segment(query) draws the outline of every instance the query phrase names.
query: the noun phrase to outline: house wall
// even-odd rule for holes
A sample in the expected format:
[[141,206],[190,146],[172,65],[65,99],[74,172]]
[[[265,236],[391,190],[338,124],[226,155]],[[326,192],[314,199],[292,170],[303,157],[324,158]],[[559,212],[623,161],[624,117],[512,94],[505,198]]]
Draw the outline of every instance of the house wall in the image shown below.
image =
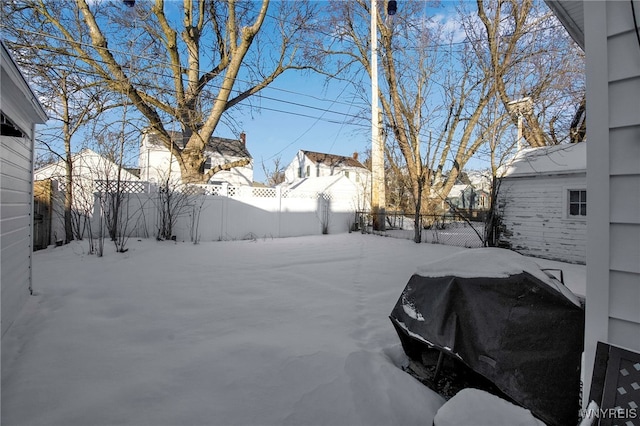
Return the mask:
[[[253,185],[253,160],[249,166],[235,167],[232,169],[219,172],[212,176],[210,180],[212,182],[225,182],[235,186]],[[239,158],[227,158],[216,163],[214,159],[214,164],[222,164],[228,162],[239,160]]]
[[568,190],[586,190],[586,173],[576,175],[538,176],[503,178],[499,192],[499,208],[504,229],[501,236],[501,242],[506,244],[516,251],[525,255],[567,262],[585,264],[586,258],[587,224],[585,219],[568,217]]
[[[302,151],[299,151],[293,159],[285,169],[284,173],[285,175],[285,183],[291,183],[299,179],[300,179],[299,172],[301,166],[304,173],[302,177],[306,177],[306,166],[309,165],[310,169],[313,169],[313,163],[304,155]],[[310,175],[313,176],[313,175],[310,170]]]
[[33,147],[36,123],[45,123],[47,117],[10,55],[4,44],[0,42],[0,110],[26,134],[22,137],[0,136],[0,303],[0,327],[2,337],[15,319],[31,292],[31,268],[33,241]]
[[[148,135],[144,133],[140,149],[139,164],[141,172],[140,179],[154,183],[158,183],[169,178],[171,182],[180,182],[181,178],[181,173],[179,164],[176,158],[165,147],[148,143]],[[241,167],[237,167],[231,170],[217,173],[212,177],[211,181],[223,181],[233,185],[251,185],[253,181],[253,161],[249,165]],[[213,166],[239,160],[239,157],[222,156],[217,153],[211,154]]]
[[[72,177],[73,187],[72,191],[73,203],[73,208],[81,212],[90,212],[93,210],[95,186],[95,180],[101,180],[116,181],[118,177],[118,168],[116,164],[104,158],[91,150],[84,150],[73,157]],[[52,179],[56,181],[58,190],[64,193],[64,187],[66,174],[66,168],[64,162],[60,162],[46,166],[34,172],[34,179],[39,180]],[[140,179],[123,168],[120,172],[120,181],[139,181]],[[57,211],[53,213],[58,214],[61,212]],[[64,234],[57,234],[60,237]]]
[[32,205],[33,201],[32,184],[32,148],[31,139],[25,138],[0,136],[0,149],[1,154],[0,167],[1,218],[0,223],[1,257],[0,261],[1,269],[1,331],[3,335],[14,320],[29,295],[31,286],[32,226]]
[[[366,169],[355,167],[331,167],[324,164],[317,164],[309,159],[302,151],[299,151],[293,159],[284,170],[285,180],[286,183],[292,183],[306,177],[310,178],[343,175],[358,185],[367,186],[370,179],[370,172]],[[307,177],[307,166],[310,171]],[[299,175],[302,168],[302,176]]]
[[[585,356],[585,382],[587,390],[590,383],[597,340],[640,351],[640,249],[640,113],[640,56],[629,2],[601,2],[583,1],[584,10],[587,98],[587,126],[590,143],[587,155],[588,172],[587,187],[590,203],[598,208],[589,210],[588,223]],[[640,9],[640,2],[636,1],[636,14]]]
[[333,207],[340,210],[357,211],[370,211],[370,191],[366,181],[362,181],[357,183],[343,175],[329,177],[323,177],[312,179],[305,179],[287,188],[291,197],[295,197],[299,194],[304,197],[310,194],[315,195],[320,193],[328,195],[332,198]]

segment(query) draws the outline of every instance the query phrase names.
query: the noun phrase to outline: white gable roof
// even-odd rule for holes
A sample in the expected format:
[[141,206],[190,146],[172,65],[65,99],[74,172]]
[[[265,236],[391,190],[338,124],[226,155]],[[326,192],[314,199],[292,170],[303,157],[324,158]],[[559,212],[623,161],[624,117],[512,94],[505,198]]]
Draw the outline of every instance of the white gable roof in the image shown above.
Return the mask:
[[[104,179],[108,178],[113,179],[117,174],[117,164],[88,148],[84,149],[72,156],[72,161],[75,170],[74,174],[79,173],[78,168],[87,169],[82,172],[83,174],[90,173],[94,174],[93,179]],[[56,162],[42,167],[34,172],[35,178],[37,180],[52,178],[61,178],[66,175],[65,160],[60,160]],[[123,168],[120,174],[121,181],[137,181],[139,178]]]
[[586,152],[587,142],[567,144],[524,149],[517,153],[515,157],[504,167],[500,170],[502,177],[518,177],[540,175],[586,173]]
[[469,185],[465,184],[455,184],[451,189],[447,198],[454,198],[459,197],[462,193]]
[[342,175],[334,175],[332,176],[317,177],[311,178],[306,178],[296,183],[290,187],[290,191],[310,193],[321,193],[337,191],[354,190],[356,189],[356,185],[349,179]]

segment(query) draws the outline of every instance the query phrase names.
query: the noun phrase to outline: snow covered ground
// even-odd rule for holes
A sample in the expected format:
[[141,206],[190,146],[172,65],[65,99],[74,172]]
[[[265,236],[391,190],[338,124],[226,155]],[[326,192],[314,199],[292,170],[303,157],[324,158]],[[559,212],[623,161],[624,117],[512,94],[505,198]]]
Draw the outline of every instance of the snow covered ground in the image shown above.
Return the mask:
[[[88,255],[85,241],[34,253],[33,285],[35,292],[2,342],[2,425],[335,425],[412,424],[429,425],[444,400],[397,367],[407,361],[388,316],[412,273],[421,265],[466,249],[355,233],[252,241],[214,242],[199,244],[130,240],[128,253],[115,253],[109,245],[103,258]],[[543,267],[564,267],[567,286],[584,295],[584,266],[542,261]]]

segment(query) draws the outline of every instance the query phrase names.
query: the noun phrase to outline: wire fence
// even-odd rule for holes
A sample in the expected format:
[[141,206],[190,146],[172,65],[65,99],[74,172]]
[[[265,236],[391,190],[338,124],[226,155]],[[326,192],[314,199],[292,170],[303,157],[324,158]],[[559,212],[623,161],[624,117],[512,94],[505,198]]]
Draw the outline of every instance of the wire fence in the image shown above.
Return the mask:
[[[420,214],[419,219],[421,242],[473,248],[484,246],[484,219],[487,214],[483,211],[461,212],[436,215],[432,214]],[[373,230],[373,215],[367,211],[357,211],[352,231],[359,231],[365,233],[371,233],[396,238],[415,239],[415,214],[402,212],[385,212],[385,230]]]

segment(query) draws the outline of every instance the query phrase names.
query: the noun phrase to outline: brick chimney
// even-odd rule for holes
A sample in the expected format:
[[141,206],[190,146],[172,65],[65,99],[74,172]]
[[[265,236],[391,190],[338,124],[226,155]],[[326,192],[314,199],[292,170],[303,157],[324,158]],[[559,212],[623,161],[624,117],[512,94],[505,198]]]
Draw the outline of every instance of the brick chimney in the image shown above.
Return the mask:
[[241,132],[240,135],[240,139],[243,145],[246,145],[246,134],[245,132]]
[[354,152],[353,155],[353,159],[357,161],[358,159],[358,154],[359,156],[358,152]]

